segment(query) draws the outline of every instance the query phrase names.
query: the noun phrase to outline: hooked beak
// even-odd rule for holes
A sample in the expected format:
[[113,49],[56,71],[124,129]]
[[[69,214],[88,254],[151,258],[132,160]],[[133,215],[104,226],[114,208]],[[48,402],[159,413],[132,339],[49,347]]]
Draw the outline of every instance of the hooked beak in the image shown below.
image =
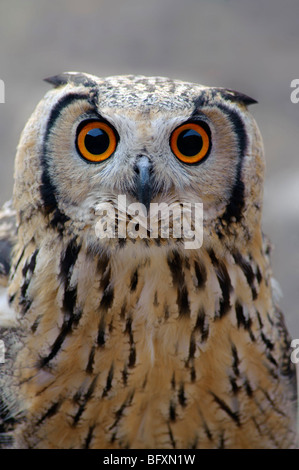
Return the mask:
[[136,194],[138,201],[142,203],[146,208],[147,212],[149,210],[152,194],[151,179],[151,175],[152,165],[148,157],[143,155],[138,158],[135,166],[136,178]]

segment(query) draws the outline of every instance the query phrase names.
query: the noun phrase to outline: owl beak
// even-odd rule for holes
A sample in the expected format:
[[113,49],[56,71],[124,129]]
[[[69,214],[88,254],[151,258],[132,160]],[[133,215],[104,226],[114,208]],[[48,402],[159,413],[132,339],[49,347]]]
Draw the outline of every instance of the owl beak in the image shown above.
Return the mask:
[[149,210],[152,194],[151,179],[152,165],[148,157],[144,155],[139,156],[134,169],[136,173],[136,195],[139,202],[145,205],[147,211]]

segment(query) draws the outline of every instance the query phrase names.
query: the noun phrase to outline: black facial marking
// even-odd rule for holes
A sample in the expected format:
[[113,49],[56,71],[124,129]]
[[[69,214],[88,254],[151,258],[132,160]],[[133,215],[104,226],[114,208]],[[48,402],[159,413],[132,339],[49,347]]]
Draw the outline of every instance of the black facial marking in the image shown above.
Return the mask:
[[79,100],[88,100],[88,94],[71,93],[62,97],[56,104],[52,110],[47,123],[44,142],[40,158],[42,168],[41,187],[41,196],[46,213],[50,213],[56,211],[55,219],[60,221],[60,224],[64,219],[65,215],[59,210],[57,200],[57,190],[51,178],[49,164],[50,153],[49,148],[49,141],[51,137],[51,130],[64,109],[74,101]]
[[238,223],[241,218],[244,205],[244,189],[245,191],[244,183],[242,179],[242,173],[243,159],[245,155],[247,147],[247,136],[244,124],[237,111],[227,107],[223,104],[217,104],[217,107],[222,110],[223,113],[227,115],[233,126],[235,135],[238,142],[238,147],[239,151],[238,160],[236,171],[235,182],[231,194],[230,199],[222,216],[222,220],[229,224],[234,218]]

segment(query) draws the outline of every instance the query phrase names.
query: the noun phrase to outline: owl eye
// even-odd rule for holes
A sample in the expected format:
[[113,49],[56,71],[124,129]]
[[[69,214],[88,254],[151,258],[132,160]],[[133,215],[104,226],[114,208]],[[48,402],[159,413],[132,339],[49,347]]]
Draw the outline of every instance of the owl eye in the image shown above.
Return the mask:
[[204,123],[200,124],[191,122],[182,125],[175,129],[171,135],[170,142],[171,150],[178,159],[185,163],[192,164],[197,163],[204,159],[208,154],[211,142],[210,137],[210,132],[208,126]]
[[95,120],[93,121],[86,121],[80,124],[77,131],[76,146],[81,156],[88,161],[97,163],[105,160],[111,156],[116,149],[117,141],[116,131],[107,123]]

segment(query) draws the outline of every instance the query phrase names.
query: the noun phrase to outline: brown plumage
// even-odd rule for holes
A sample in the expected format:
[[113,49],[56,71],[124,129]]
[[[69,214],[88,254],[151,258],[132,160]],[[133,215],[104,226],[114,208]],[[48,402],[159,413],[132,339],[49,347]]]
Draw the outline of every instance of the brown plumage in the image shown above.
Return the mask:
[[[85,74],[71,73],[48,79],[55,87],[39,105],[23,131],[17,153],[13,204],[18,227],[16,241],[10,230],[13,249],[7,300],[16,315],[2,333],[9,341],[8,362],[1,369],[3,446],[41,448],[291,448],[296,446],[296,380],[294,367],[290,360],[290,341],[283,318],[274,300],[268,241],[263,237],[260,226],[264,161],[261,139],[256,124],[246,108],[253,100],[235,92],[160,78],[130,77],[113,77],[102,79]],[[117,196],[125,194],[131,204],[144,196],[136,182],[141,176],[140,156],[150,160],[150,202],[182,204],[189,201],[203,202],[204,212],[203,246],[197,249],[184,249],[184,238],[126,238],[98,239],[95,226],[100,219],[98,204],[107,201],[116,207]],[[82,119],[98,119],[99,115],[117,131],[118,141],[113,155],[102,163],[90,164],[80,157],[74,142]],[[174,129],[190,120],[208,127],[211,139],[208,157],[197,165],[188,165],[178,160],[171,151],[169,138]]]

